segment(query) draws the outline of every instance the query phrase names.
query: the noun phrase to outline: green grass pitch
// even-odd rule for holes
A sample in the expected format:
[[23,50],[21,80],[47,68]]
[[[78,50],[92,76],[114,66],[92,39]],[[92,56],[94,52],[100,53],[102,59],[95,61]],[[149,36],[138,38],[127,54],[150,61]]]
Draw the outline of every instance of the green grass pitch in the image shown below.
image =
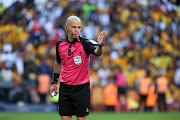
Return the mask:
[[[87,118],[87,120],[180,120],[180,112],[165,112],[149,113],[145,113],[133,112],[125,113],[105,112],[92,112]],[[60,118],[58,114],[56,113],[11,113],[4,112],[0,113],[0,120],[60,120]],[[76,120],[76,117],[74,116],[73,115],[72,120]]]

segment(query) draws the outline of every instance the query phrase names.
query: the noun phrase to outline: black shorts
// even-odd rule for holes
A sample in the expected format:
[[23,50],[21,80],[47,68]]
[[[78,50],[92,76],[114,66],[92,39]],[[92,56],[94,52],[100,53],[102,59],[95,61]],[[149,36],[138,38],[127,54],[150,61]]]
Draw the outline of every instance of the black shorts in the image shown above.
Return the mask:
[[126,95],[126,87],[124,88],[118,87],[118,95]]
[[140,102],[146,102],[147,96],[148,95],[140,95]]
[[59,114],[62,116],[69,116],[76,115],[77,117],[81,117],[85,116],[89,114],[90,104],[90,84],[89,82],[84,84],[75,86],[73,85],[69,85],[62,83],[60,83],[59,94],[59,102],[58,100],[59,108]]

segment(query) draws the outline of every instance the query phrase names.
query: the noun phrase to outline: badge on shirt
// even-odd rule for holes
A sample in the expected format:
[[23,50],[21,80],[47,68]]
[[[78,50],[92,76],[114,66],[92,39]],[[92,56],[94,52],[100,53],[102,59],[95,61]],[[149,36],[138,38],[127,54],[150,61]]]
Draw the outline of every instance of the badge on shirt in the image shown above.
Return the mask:
[[73,57],[74,61],[76,65],[80,65],[82,63],[81,56],[75,56],[77,57]]

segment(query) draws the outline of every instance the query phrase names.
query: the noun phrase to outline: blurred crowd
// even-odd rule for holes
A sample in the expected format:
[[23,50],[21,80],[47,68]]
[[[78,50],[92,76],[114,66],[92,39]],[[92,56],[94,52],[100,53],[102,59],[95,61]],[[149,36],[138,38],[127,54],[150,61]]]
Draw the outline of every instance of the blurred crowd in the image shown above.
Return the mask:
[[49,89],[50,83],[53,73],[53,68],[55,60],[55,45],[58,40],[66,36],[64,28],[66,18],[71,15],[75,15],[81,18],[82,22],[82,29],[81,36],[89,39],[96,40],[101,31],[107,31],[107,36],[103,55],[99,58],[92,55],[90,65],[91,89],[91,100],[92,110],[97,111],[111,110],[112,111],[129,111],[138,110],[142,111],[151,110],[180,110],[180,21],[180,0],[7,0],[0,0],[0,101],[11,103],[16,103],[19,101],[38,104],[43,103],[48,103],[52,102],[49,96]]

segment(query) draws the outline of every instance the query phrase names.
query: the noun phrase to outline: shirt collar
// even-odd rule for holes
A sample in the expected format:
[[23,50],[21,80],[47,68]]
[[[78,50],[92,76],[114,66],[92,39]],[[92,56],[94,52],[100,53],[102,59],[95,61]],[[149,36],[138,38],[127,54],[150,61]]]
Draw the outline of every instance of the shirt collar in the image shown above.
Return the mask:
[[80,42],[80,37],[79,40],[77,39],[75,39],[71,42],[68,40],[68,36],[66,36],[66,38],[65,42],[67,42],[74,44],[77,42]]

